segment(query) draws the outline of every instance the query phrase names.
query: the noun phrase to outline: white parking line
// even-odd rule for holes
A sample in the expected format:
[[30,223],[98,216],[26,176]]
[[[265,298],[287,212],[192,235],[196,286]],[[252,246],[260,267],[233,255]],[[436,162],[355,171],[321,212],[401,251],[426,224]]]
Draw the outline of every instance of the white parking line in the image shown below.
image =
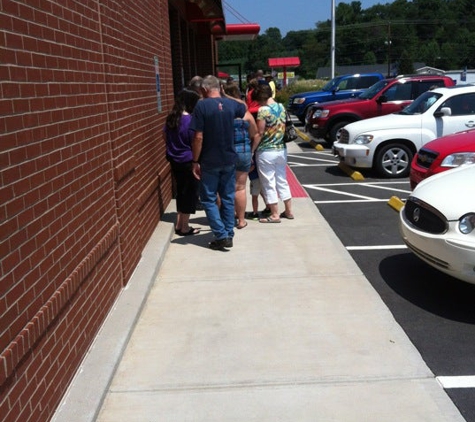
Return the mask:
[[334,200],[318,201],[314,201],[315,204],[332,204],[351,203],[356,203],[377,202],[388,202],[388,199],[380,199],[370,198],[370,199],[350,200]]
[[331,189],[320,187],[318,187],[314,185],[303,185],[304,188],[316,189],[316,190],[333,193],[340,195],[352,197],[357,198],[364,199],[368,201],[376,201],[377,199],[366,196],[354,194],[346,192],[343,192]]
[[[324,162],[322,163],[314,163],[310,164],[298,163],[287,162],[290,167],[317,167],[319,166],[324,167],[328,167],[328,164]],[[317,160],[320,161],[325,161],[323,160]]]
[[386,190],[395,191],[410,194],[412,191],[409,190],[399,189],[387,186],[380,186],[376,184],[370,183],[358,183],[358,185],[372,188]]
[[348,246],[345,248],[349,251],[353,251],[372,250],[381,250],[402,249],[407,249],[407,246],[403,244],[404,245],[388,245],[368,246]]
[[475,376],[439,376],[441,377],[436,377],[437,381],[441,384],[444,389],[461,388],[475,388]]

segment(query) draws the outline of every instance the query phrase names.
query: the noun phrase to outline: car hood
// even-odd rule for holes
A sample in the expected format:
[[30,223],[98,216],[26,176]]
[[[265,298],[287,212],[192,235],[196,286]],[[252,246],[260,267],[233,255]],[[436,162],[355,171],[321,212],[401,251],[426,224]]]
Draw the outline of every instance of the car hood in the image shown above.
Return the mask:
[[359,133],[369,133],[373,131],[381,130],[399,129],[421,127],[422,114],[412,115],[406,115],[394,113],[386,115],[362,120],[350,124],[344,127],[347,131],[353,135]]
[[315,91],[301,92],[293,95],[289,98],[296,98],[312,96],[316,96],[320,95],[327,94],[332,91],[328,91],[318,90],[320,91]]
[[362,103],[367,101],[369,100],[357,98],[347,98],[349,99],[335,100],[331,101],[327,101],[323,103],[317,104],[314,105],[313,108],[326,108],[339,105],[342,104],[349,104]]
[[458,167],[430,177],[419,183],[412,193],[411,196],[419,199],[432,206],[445,215],[448,220],[457,220],[463,215],[470,212],[475,212],[475,166],[472,165]]
[[429,142],[424,145],[424,149],[447,154],[458,152],[475,152],[475,130],[471,130],[467,131],[464,131],[442,137]]

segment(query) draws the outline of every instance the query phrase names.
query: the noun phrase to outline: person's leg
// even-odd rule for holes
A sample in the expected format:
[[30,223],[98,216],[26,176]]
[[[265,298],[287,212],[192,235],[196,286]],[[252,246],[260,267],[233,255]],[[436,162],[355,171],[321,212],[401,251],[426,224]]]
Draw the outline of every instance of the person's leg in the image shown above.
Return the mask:
[[245,220],[245,213],[247,200],[246,189],[246,185],[248,174],[248,172],[236,171],[236,177],[235,200],[235,212],[237,220],[237,228],[240,229],[246,226],[248,224]]
[[189,226],[189,222],[190,214],[194,214],[196,211],[196,206],[198,195],[198,182],[191,172],[191,163],[173,163],[172,166],[173,173],[176,185],[176,194],[177,218],[175,228],[175,233],[181,235],[190,235],[199,233],[200,229],[194,229]]
[[287,167],[286,154],[285,150],[281,150],[276,159],[275,175],[276,179],[276,189],[280,198],[284,203],[285,209],[283,216],[286,218],[293,218],[292,209],[292,205],[290,188],[287,181]]
[[235,165],[223,167],[220,172],[220,176],[218,192],[221,199],[221,204],[220,211],[221,219],[227,238],[234,238],[235,212],[235,186],[236,182]]
[[[201,170],[200,197],[202,205],[213,233],[217,240],[221,240],[227,238],[227,232],[220,215],[220,210],[217,204],[217,194],[220,182],[220,169],[211,169],[202,167]],[[232,208],[233,220],[234,214],[234,202]],[[232,188],[234,192],[234,182]]]
[[[277,154],[273,151],[263,151],[258,153],[258,169],[260,182],[267,206],[270,210],[270,214],[268,218],[272,220],[279,220],[278,205],[278,199],[276,187],[275,170]],[[266,219],[260,219],[263,223]]]
[[175,163],[171,163],[173,176],[175,181],[176,195],[175,202],[176,200],[177,217],[175,225],[175,233],[179,234],[182,229],[182,225],[183,217],[182,219],[183,211],[184,189],[183,171],[182,172],[179,164]]

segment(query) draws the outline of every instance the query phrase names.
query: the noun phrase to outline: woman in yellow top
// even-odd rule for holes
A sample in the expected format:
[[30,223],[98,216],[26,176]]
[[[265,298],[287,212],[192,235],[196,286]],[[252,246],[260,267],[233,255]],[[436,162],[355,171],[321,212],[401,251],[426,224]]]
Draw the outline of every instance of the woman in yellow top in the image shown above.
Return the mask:
[[[291,197],[290,189],[286,178],[287,156],[287,150],[283,139],[285,131],[285,127],[286,113],[283,105],[275,101],[272,97],[272,91],[269,85],[260,85],[255,92],[255,98],[261,106],[259,109],[256,122],[258,130],[258,135],[254,138],[253,148],[256,152],[257,166],[263,193],[267,206],[271,212],[267,218],[262,218],[258,221],[262,223],[280,223],[282,218],[293,219]],[[279,198],[283,201],[285,208],[283,212],[279,214],[278,203]]]

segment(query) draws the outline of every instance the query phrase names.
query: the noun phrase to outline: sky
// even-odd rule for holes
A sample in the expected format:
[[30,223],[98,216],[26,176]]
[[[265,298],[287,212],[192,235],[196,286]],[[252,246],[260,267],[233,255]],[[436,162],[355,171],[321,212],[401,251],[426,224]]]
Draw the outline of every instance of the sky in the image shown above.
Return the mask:
[[[290,31],[314,29],[317,22],[323,21],[331,19],[331,0],[222,0],[223,7],[227,24],[252,23],[256,23],[260,25],[260,34],[262,34],[270,27],[278,27],[283,37]],[[379,3],[384,4],[390,3],[394,0],[359,0],[362,5],[362,10]],[[350,4],[352,0],[335,0],[335,8],[340,2]]]

